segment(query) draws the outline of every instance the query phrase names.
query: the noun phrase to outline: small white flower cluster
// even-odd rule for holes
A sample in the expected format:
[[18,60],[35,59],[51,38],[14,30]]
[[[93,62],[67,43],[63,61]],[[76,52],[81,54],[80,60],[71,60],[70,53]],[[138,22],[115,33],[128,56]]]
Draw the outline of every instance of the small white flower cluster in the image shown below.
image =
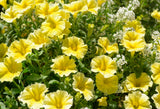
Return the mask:
[[148,44],[146,44],[146,46],[144,50],[143,51],[143,55],[146,56],[152,55],[154,50],[152,49],[154,48],[152,43]]
[[125,59],[125,56],[123,55],[119,55],[119,54],[114,58],[112,59],[117,62],[117,66],[123,73],[123,69],[122,66],[128,63],[127,62]]
[[129,4],[127,8],[130,10],[134,10],[138,8],[140,6],[140,2],[137,0],[133,0],[129,1]]
[[122,30],[119,31],[114,34],[113,35],[114,39],[119,42],[122,40],[123,36],[123,34],[124,34]]
[[152,39],[153,39],[155,44],[160,44],[160,35],[159,31],[154,31],[152,34]]

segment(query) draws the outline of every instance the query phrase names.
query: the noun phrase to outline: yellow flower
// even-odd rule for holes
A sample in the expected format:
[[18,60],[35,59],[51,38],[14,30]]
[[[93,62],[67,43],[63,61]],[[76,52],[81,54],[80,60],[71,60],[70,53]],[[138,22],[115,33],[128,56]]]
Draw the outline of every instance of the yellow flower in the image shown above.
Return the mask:
[[35,4],[38,5],[47,1],[48,0],[35,0]]
[[57,90],[56,92],[48,93],[45,97],[44,101],[44,105],[45,109],[70,109],[71,105],[72,107],[73,101],[73,97],[65,91]]
[[157,108],[158,109],[160,108],[160,86],[159,84],[156,88],[156,92],[158,92],[158,93],[153,95],[152,98],[153,99],[155,104]]
[[4,60],[3,59],[6,55],[8,48],[6,44],[5,43],[1,43],[0,46],[0,62]]
[[84,44],[83,40],[80,38],[73,36],[74,37],[69,37],[64,40],[63,42],[62,49],[63,53],[69,56],[73,55],[74,56],[79,59],[83,58],[86,53],[87,53],[88,47],[86,44]]
[[115,93],[118,89],[118,77],[115,75],[111,77],[106,78],[100,73],[99,72],[96,76],[96,85],[98,89],[99,90],[106,94],[110,94]]
[[100,102],[99,103],[99,106],[107,106],[107,100],[106,102],[107,97],[102,97],[96,101]]
[[88,101],[92,99],[93,98],[94,88],[93,80],[90,78],[85,77],[83,73],[78,72],[78,73],[73,76],[73,80],[74,80],[73,84],[73,88],[74,90],[79,92],[83,94],[85,99]]
[[144,94],[139,91],[135,91],[137,92],[132,92],[132,93],[125,97],[124,105],[126,109],[151,109],[152,108],[149,101],[149,97],[148,96]]
[[34,2],[33,0],[23,0],[19,3],[15,1],[14,0],[13,6],[14,10],[15,10],[20,13],[25,14],[32,8],[33,8]]
[[10,8],[9,8],[4,12],[6,13],[2,13],[1,11],[1,19],[5,20],[6,22],[10,23],[14,22],[14,21],[22,16],[22,14],[18,13],[16,10],[15,11],[11,5]]
[[103,48],[105,52],[110,53],[108,54],[115,52],[113,53],[118,53],[119,49],[118,51],[118,44],[117,43],[111,44],[110,43],[110,42],[107,37],[100,37],[98,41],[98,44]]
[[160,20],[160,12],[158,10],[154,10],[151,14],[152,17],[158,20]]
[[7,8],[7,0],[0,0],[0,5],[2,5],[6,10]]
[[49,16],[48,16],[46,21],[42,23],[42,24],[41,28],[44,33],[47,33],[48,36],[52,38],[56,38],[54,37],[61,35],[65,28],[65,24],[66,26],[65,22],[61,16],[57,14],[53,14]]
[[153,74],[152,74],[151,78],[153,79],[154,83],[159,84],[160,84],[160,63],[156,63],[158,62],[155,63],[151,65],[151,70]]
[[105,4],[106,0],[97,0],[99,8],[104,2]]
[[96,0],[84,0],[84,1],[86,4],[88,8],[88,11],[91,12],[91,13],[96,15],[98,12],[98,8],[99,10],[98,4]]
[[34,43],[34,47],[31,47],[37,49],[38,49],[44,46],[45,45],[50,44],[51,43],[51,39],[44,34],[41,29],[37,29],[39,30],[36,30],[32,33],[29,34],[28,40],[32,41]]
[[143,36],[142,35],[137,33],[133,31],[130,31],[126,32],[126,33],[123,37],[122,41],[122,45],[130,52],[135,52],[142,51],[144,48],[146,44]]
[[111,59],[110,57],[103,55],[99,56],[98,56],[92,59],[91,64],[91,71],[95,72],[99,72],[103,75],[104,75],[105,78],[113,76],[116,72],[117,69],[116,62]]
[[8,56],[11,56],[15,58],[17,60],[15,61],[21,62],[26,59],[26,56],[30,53],[32,52],[32,47],[34,46],[32,42],[28,40],[24,39],[20,39],[18,42],[17,40],[13,42],[12,43],[8,49],[8,53],[7,51]]
[[63,56],[59,56],[52,60],[52,62],[53,62],[55,63],[51,65],[52,70],[60,76],[63,77],[65,74],[65,76],[69,76],[71,72],[72,73],[73,73],[77,72],[76,65],[74,60],[69,58],[69,56],[61,55]]
[[124,24],[123,30],[126,31],[126,29],[130,29],[129,28],[133,31],[134,31],[143,35],[145,35],[145,28],[142,26],[140,21],[136,20],[131,20],[133,21],[126,21],[125,26]]
[[37,13],[39,17],[42,18],[47,18],[47,16],[52,14],[58,11],[59,9],[59,8],[58,4],[54,4],[46,2],[45,2],[41,4],[36,7],[36,15]]
[[64,10],[71,12],[69,13],[73,14],[74,17],[76,17],[79,12],[84,12],[88,10],[88,8],[84,1],[83,0],[79,0],[77,1],[72,2],[69,4],[65,4],[63,5],[63,9],[66,9]]
[[43,107],[43,103],[45,95],[45,94],[48,90],[45,85],[46,84],[36,83],[34,84],[32,84],[26,87],[25,88],[20,94],[18,97],[18,100],[23,102],[24,105],[26,103],[27,104],[29,108],[34,109],[39,109]]
[[22,64],[15,61],[16,60],[12,57],[9,57],[5,58],[4,62],[1,62],[0,65],[0,80],[1,82],[5,81],[9,81],[9,82],[13,81],[14,77],[19,76],[22,70]]
[[141,73],[141,76],[138,78],[136,78],[136,74],[134,73],[133,73],[129,75],[125,81],[126,88],[130,91],[132,90],[136,90],[139,89],[143,91],[144,92],[148,90],[148,88],[152,86],[153,82],[152,82],[150,77],[145,73]]

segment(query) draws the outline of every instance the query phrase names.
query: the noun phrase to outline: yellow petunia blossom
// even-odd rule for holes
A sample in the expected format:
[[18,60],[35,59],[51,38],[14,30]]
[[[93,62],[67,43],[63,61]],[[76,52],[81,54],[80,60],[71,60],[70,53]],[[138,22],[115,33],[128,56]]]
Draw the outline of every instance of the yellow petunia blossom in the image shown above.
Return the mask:
[[86,4],[88,8],[88,11],[92,13],[93,14],[97,15],[99,7],[98,8],[98,4],[96,0],[84,0],[84,1]]
[[29,108],[34,109],[39,109],[43,107],[43,103],[45,95],[45,94],[48,90],[46,87],[46,85],[41,83],[34,83],[36,84],[32,84],[24,88],[24,89],[20,94],[18,97],[18,100],[24,103],[23,104],[27,103],[25,104],[27,104]]
[[39,30],[36,30],[32,33],[29,34],[28,40],[33,41],[31,42],[35,44],[34,45],[33,48],[37,49],[42,48],[42,47],[47,45],[51,43],[51,39],[47,36],[45,35],[47,34],[43,33],[41,29],[37,29]]
[[141,91],[135,91],[137,92],[133,92],[129,94],[129,95],[125,97],[125,99],[124,103],[125,109],[151,109],[152,108],[150,104],[149,97],[146,95],[140,92]]
[[48,16],[46,21],[42,23],[41,28],[43,32],[47,34],[47,36],[48,36],[54,39],[56,37],[60,35],[61,35],[64,30],[66,26],[65,22],[62,17],[58,14],[53,14],[49,16]]
[[98,105],[101,106],[107,106],[107,100],[106,102],[107,98],[108,97],[102,97],[96,101],[100,102],[99,103]]
[[17,12],[18,12],[22,14],[24,14],[28,13],[30,9],[32,9],[34,5],[34,1],[32,0],[23,0],[19,3],[15,1],[14,0],[13,7]]
[[58,11],[59,9],[59,8],[58,4],[54,4],[46,2],[43,3],[39,5],[37,5],[36,10],[36,14],[41,18],[48,18],[46,17]]
[[97,0],[98,4],[99,7],[108,0]]
[[115,75],[111,77],[106,78],[100,73],[99,72],[96,76],[96,85],[98,89],[99,90],[106,94],[111,94],[116,93],[116,92],[118,89],[118,77]]
[[8,81],[10,82],[13,81],[14,77],[19,76],[22,70],[22,64],[15,61],[16,60],[12,57],[8,57],[6,58],[5,58],[4,62],[1,62],[0,65],[0,80],[1,82]]
[[69,58],[69,56],[61,55],[63,56],[59,56],[52,60],[52,62],[53,62],[55,63],[51,65],[51,69],[60,76],[63,77],[65,74],[65,76],[69,76],[71,72],[72,73],[73,73],[77,72],[76,65],[74,60]]
[[7,8],[7,0],[0,0],[0,5],[2,5],[6,10]]
[[158,10],[154,10],[151,14],[152,17],[158,20],[160,20],[160,12]]
[[86,4],[83,0],[77,0],[79,1],[74,1],[69,4],[65,4],[63,5],[63,9],[71,13],[71,15],[72,13],[75,18],[79,12],[84,12],[88,10],[88,8]]
[[90,78],[85,77],[83,73],[78,72],[78,73],[73,76],[73,80],[74,80],[73,84],[73,88],[74,90],[79,92],[83,94],[85,99],[88,101],[92,99],[93,98],[94,88],[93,80]]
[[47,1],[48,0],[34,0],[36,5],[38,5]]
[[14,22],[14,21],[22,16],[22,14],[21,14],[14,9],[13,8],[11,5],[10,8],[9,8],[4,12],[6,13],[1,12],[1,19],[5,20],[6,22],[10,23]]
[[155,94],[152,96],[152,100],[153,99],[155,104],[157,108],[158,109],[160,108],[160,86],[159,84],[156,88],[156,90],[157,94]]
[[59,90],[55,91],[57,92],[48,93],[45,97],[44,101],[44,105],[45,109],[70,109],[71,105],[72,107],[73,101],[73,97],[65,91]]
[[5,43],[1,43],[0,46],[0,62],[3,61],[3,60],[6,55],[8,48],[6,44]]
[[15,58],[17,60],[15,61],[21,62],[25,60],[27,55],[32,52],[32,49],[34,45],[33,44],[31,41],[24,39],[20,39],[18,42],[17,40],[13,42],[12,43],[8,49],[7,55],[10,57],[11,56]]
[[71,36],[73,37],[69,37],[64,40],[62,45],[62,49],[63,53],[69,56],[72,56],[70,55],[74,56],[79,59],[83,58],[86,53],[87,53],[88,47],[86,44],[85,45],[82,39],[75,36]]
[[158,62],[155,63],[151,65],[151,70],[153,74],[152,74],[151,78],[153,79],[154,83],[159,84],[160,84],[160,63],[156,63]]
[[144,36],[145,34],[145,29],[141,24],[141,22],[137,20],[131,20],[133,21],[128,20],[130,21],[126,21],[125,26],[124,24],[123,29],[125,32],[127,28],[127,30],[130,29],[132,31],[134,31]]
[[100,37],[98,40],[98,45],[100,45],[104,50],[104,52],[106,52],[110,54],[111,53],[118,53],[119,49],[118,48],[118,44],[117,43],[111,44],[110,43],[110,42],[107,37]]
[[116,72],[117,69],[116,62],[111,59],[110,57],[103,55],[99,56],[96,57],[91,60],[91,71],[96,72],[100,72],[103,76],[104,74],[105,79],[106,78],[113,76]]
[[150,77],[145,73],[141,73],[141,76],[138,78],[136,78],[136,74],[134,73],[133,73],[129,75],[125,81],[125,85],[126,87],[129,91],[134,90],[140,89],[141,90],[144,92],[146,92],[149,88],[150,87],[152,86],[153,82],[152,82]]

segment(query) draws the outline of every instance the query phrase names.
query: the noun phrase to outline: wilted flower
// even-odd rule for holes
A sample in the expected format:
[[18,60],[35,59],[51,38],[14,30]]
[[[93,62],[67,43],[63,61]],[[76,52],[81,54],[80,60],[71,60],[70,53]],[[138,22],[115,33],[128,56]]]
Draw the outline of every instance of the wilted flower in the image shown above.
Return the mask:
[[110,54],[111,53],[118,53],[119,49],[118,51],[118,44],[117,43],[111,44],[110,43],[110,42],[107,37],[100,37],[98,41],[98,43],[104,50],[106,52]]
[[59,56],[52,60],[52,62],[55,62],[53,63],[55,64],[51,65],[51,69],[60,76],[63,77],[65,74],[65,76],[69,76],[71,72],[72,73],[73,73],[77,72],[76,65],[74,60],[69,58],[69,56],[61,55],[63,56]]
[[98,4],[99,7],[108,0],[97,0]]
[[34,43],[34,47],[32,48],[38,49],[44,46],[45,45],[47,45],[51,43],[51,39],[44,33],[43,33],[41,29],[37,29],[39,30],[36,30],[32,33],[29,34],[28,40],[32,41]]
[[105,78],[113,76],[116,72],[117,68],[116,66],[116,62],[111,59],[110,57],[103,55],[99,56],[98,56],[92,59],[91,64],[91,71],[95,72],[99,72],[103,75],[104,75]]
[[4,60],[3,59],[6,55],[8,48],[6,44],[5,43],[1,43],[0,46],[0,62]]
[[12,57],[8,57],[6,58],[5,58],[4,62],[1,62],[0,65],[0,80],[1,82],[5,81],[9,81],[9,82],[13,81],[14,77],[19,76],[22,70],[22,63],[20,63],[16,62],[14,58]]
[[83,40],[80,38],[74,36],[66,38],[63,42],[62,49],[63,53],[69,56],[72,56],[70,55],[74,56],[79,59],[83,58],[86,53],[87,53],[88,47],[86,44],[84,44]]
[[98,89],[99,90],[106,94],[110,94],[115,93],[118,89],[118,77],[116,75],[106,78],[100,73],[99,72],[96,76],[96,85]]
[[74,83],[73,81],[73,86],[74,90],[79,91],[81,93],[83,93],[84,97],[87,101],[92,99],[93,97],[94,87],[93,80],[90,78],[85,77],[84,74],[79,72],[80,73],[75,74],[73,77]]
[[5,20],[6,22],[11,23],[15,21],[16,19],[21,17],[23,15],[21,14],[14,9],[13,8],[12,6],[6,10],[5,13],[2,13],[1,11],[1,19]]
[[56,92],[48,93],[45,97],[44,101],[44,105],[45,109],[70,109],[71,105],[72,107],[73,101],[73,97],[65,91],[57,90]]
[[102,97],[97,100],[99,102],[99,106],[107,106],[107,100],[106,102],[107,98],[108,97]]
[[98,12],[98,8],[99,10],[98,4],[96,0],[84,0],[84,1],[88,8],[88,11],[91,12],[91,13],[96,15]]
[[26,59],[26,56],[30,53],[32,52],[33,44],[31,41],[24,39],[20,39],[19,41],[15,40],[14,42],[11,42],[13,43],[9,46],[7,54],[9,57],[11,56],[15,58],[17,60],[15,61],[21,62]]
[[26,87],[25,88],[20,94],[18,97],[18,100],[23,102],[25,105],[25,103],[27,104],[29,108],[34,109],[39,109],[43,107],[43,103],[45,95],[45,93],[49,90],[47,89],[45,84],[37,83],[34,84],[32,84]]
[[137,78],[135,73],[133,73],[129,75],[125,81],[125,85],[126,87],[129,91],[134,90],[140,89],[141,90],[144,92],[148,90],[148,88],[152,86],[153,82],[152,82],[150,77],[145,73],[141,73],[141,76]]
[[156,90],[157,94],[155,94],[152,96],[152,100],[153,99],[155,104],[157,108],[158,109],[160,108],[160,101],[159,103],[160,99],[160,85],[156,87]]
[[149,97],[148,96],[144,94],[139,91],[134,92],[130,93],[127,97],[126,95],[124,103],[126,109],[151,109],[151,106],[149,101]]

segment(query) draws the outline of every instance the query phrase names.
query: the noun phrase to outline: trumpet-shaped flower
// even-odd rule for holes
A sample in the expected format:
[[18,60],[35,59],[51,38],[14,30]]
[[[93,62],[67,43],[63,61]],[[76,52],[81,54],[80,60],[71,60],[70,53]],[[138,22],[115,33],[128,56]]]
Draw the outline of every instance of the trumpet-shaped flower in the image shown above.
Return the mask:
[[17,12],[24,14],[26,14],[32,7],[33,9],[34,1],[32,0],[23,0],[19,3],[15,1],[14,0],[13,7],[16,11],[17,9]]
[[77,1],[72,2],[69,4],[65,4],[63,5],[63,9],[66,9],[64,10],[71,12],[69,13],[73,14],[74,17],[76,17],[79,12],[84,12],[88,10],[88,8],[86,4],[83,0],[79,0]]
[[160,12],[158,10],[154,10],[151,14],[152,17],[158,20],[160,20]]
[[74,90],[79,92],[83,94],[85,99],[87,100],[87,101],[92,99],[93,97],[94,87],[93,80],[90,78],[85,77],[84,74],[79,72],[80,73],[75,74],[73,77],[74,83],[73,81],[73,86]]
[[135,31],[135,32],[139,33],[144,36],[145,34],[145,28],[142,26],[140,21],[136,20],[131,20],[133,21],[126,21],[124,28],[123,26],[124,31],[127,29],[131,29],[131,31]]
[[142,73],[140,77],[138,78],[136,78],[136,74],[134,73],[133,73],[129,75],[125,81],[126,88],[130,91],[132,90],[136,90],[139,89],[143,91],[144,92],[148,90],[148,88],[152,86],[153,82],[152,82],[150,77],[145,73]]
[[7,8],[7,0],[0,0],[0,5],[2,5],[6,10]]
[[103,48],[104,52],[106,52],[110,54],[111,53],[118,53],[119,49],[118,51],[118,44],[117,43],[111,44],[110,43],[110,42],[107,37],[100,37],[98,41],[98,44]]
[[37,29],[39,30],[36,30],[32,33],[29,34],[28,40],[32,41],[34,43],[34,47],[32,48],[38,49],[44,46],[45,45],[50,44],[51,43],[51,39],[47,36],[45,36],[47,35],[43,33],[41,29]]
[[75,61],[73,59],[69,59],[69,56],[61,55],[63,56],[59,56],[52,60],[52,62],[53,62],[55,63],[51,65],[51,69],[60,76],[63,77],[65,74],[65,76],[69,76],[71,72],[72,73],[78,72],[77,71]]
[[153,95],[152,98],[153,99],[155,104],[157,108],[158,109],[160,108],[160,85],[156,87],[156,92],[158,92],[158,93]]
[[2,43],[0,45],[0,62],[4,60],[3,59],[6,55],[8,48],[6,44]]
[[5,13],[2,13],[1,11],[1,19],[5,20],[6,22],[11,23],[15,21],[16,19],[21,17],[23,15],[21,14],[14,9],[13,8],[12,6],[6,10]]
[[47,16],[52,14],[58,11],[59,9],[59,8],[58,4],[54,4],[46,2],[45,2],[41,4],[36,7],[36,15],[37,13],[39,17],[42,18],[47,18]]
[[99,103],[99,106],[107,106],[107,100],[106,102],[107,97],[102,97],[96,101],[100,102]]
[[103,55],[99,56],[98,56],[92,59],[91,64],[91,71],[96,72],[100,72],[103,76],[104,74],[105,79],[106,78],[113,76],[115,74],[117,69],[116,62],[111,59],[110,57]]
[[135,91],[137,92],[133,92],[129,94],[129,95],[125,97],[124,105],[126,109],[151,109],[152,108],[149,101],[149,97],[148,96],[144,94],[139,91]]
[[153,74],[151,75],[153,76],[151,76],[154,82],[154,83],[159,84],[160,84],[160,63],[156,63],[158,62],[155,63],[151,65],[151,70]]
[[23,102],[25,105],[25,103],[27,104],[29,108],[34,109],[39,109],[43,107],[43,103],[45,95],[45,94],[48,90],[45,85],[46,84],[36,83],[34,84],[32,84],[26,87],[25,88],[20,94],[18,97],[18,100]]
[[15,61],[16,60],[12,57],[9,57],[5,58],[4,62],[1,62],[0,65],[0,80],[1,82],[5,81],[9,81],[9,82],[13,81],[14,77],[19,76],[22,70],[22,64]]
[[48,93],[45,97],[44,101],[44,105],[45,109],[70,109],[71,105],[72,107],[73,101],[73,97],[65,91],[57,90],[56,92]]
[[99,90],[106,94],[110,94],[115,93],[118,89],[118,77],[115,75],[111,77],[106,78],[100,73],[99,72],[96,76],[96,85],[98,89]]
[[70,55],[74,56],[79,59],[83,58],[86,53],[87,53],[88,47],[86,44],[84,44],[83,40],[80,38],[73,36],[74,37],[69,37],[64,40],[63,42],[62,49],[63,53],[69,56],[72,56]]
[[54,38],[57,36],[61,35],[64,30],[66,26],[65,22],[62,17],[58,14],[53,14],[49,16],[48,16],[46,21],[42,23],[42,24],[41,28],[43,32],[47,34],[49,37]]
[[84,1],[86,4],[88,8],[88,11],[91,12],[91,13],[96,15],[98,12],[98,8],[99,10],[98,4],[96,0],[84,0]]
[[24,39],[20,39],[18,42],[17,40],[13,42],[12,43],[8,49],[7,55],[10,57],[11,56],[15,58],[17,60],[15,61],[21,62],[26,59],[26,56],[33,51],[32,50],[32,49],[34,45],[33,44],[31,41]]

